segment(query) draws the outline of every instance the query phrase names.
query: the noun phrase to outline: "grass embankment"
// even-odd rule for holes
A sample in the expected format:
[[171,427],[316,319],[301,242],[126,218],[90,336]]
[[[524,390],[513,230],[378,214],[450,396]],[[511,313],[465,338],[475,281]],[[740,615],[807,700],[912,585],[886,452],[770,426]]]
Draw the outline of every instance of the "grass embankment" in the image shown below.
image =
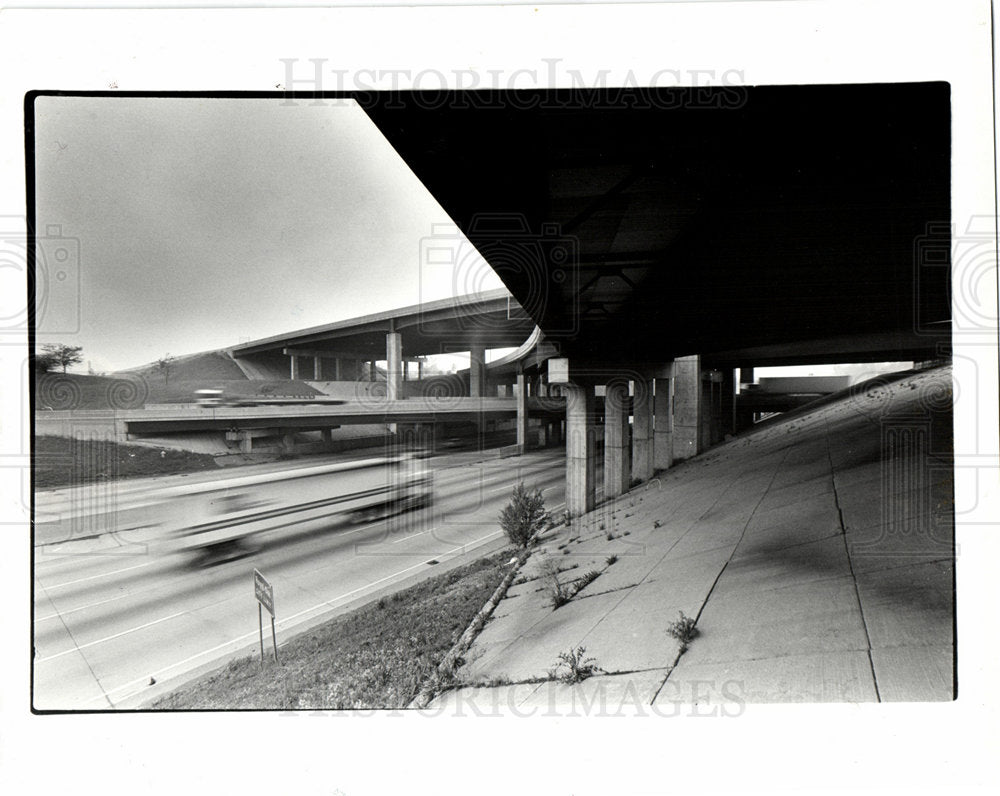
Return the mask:
[[506,550],[455,569],[356,610],[293,639],[279,649],[280,665],[274,663],[269,641],[265,638],[266,661],[262,670],[259,654],[238,660],[152,703],[153,709],[389,709],[406,707],[502,580],[512,553]]
[[35,487],[41,489],[137,477],[192,472],[217,468],[214,456],[186,451],[117,444],[113,441],[77,439],[65,437],[39,436],[34,439],[35,458],[34,465]]

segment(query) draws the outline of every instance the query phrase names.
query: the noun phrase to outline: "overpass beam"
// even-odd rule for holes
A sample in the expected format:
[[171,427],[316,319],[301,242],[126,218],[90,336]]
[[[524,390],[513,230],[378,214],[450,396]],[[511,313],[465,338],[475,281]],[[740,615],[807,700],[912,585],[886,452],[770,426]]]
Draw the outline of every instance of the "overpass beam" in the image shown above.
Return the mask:
[[614,498],[628,491],[630,486],[629,435],[628,384],[624,381],[612,381],[607,384],[605,393],[604,490],[605,499]]
[[566,510],[573,518],[593,510],[595,501],[596,448],[593,421],[595,401],[593,387],[570,383],[563,385],[562,392],[566,399]]
[[652,476],[654,467],[653,454],[654,441],[653,418],[653,393],[654,385],[651,379],[643,378],[634,382],[634,392],[632,404],[633,423],[632,428],[632,471],[635,478],[640,481],[648,481]]
[[[654,408],[653,465],[656,470],[667,469],[673,465],[673,402],[672,398],[673,378],[669,376],[654,379]],[[672,372],[672,363],[669,367]]]
[[402,348],[401,335],[397,332],[389,332],[386,337],[387,365],[387,398],[391,401],[403,399],[402,386]]
[[700,355],[675,358],[674,364],[673,405],[673,461],[680,461],[690,458],[702,452],[701,433],[703,405]]

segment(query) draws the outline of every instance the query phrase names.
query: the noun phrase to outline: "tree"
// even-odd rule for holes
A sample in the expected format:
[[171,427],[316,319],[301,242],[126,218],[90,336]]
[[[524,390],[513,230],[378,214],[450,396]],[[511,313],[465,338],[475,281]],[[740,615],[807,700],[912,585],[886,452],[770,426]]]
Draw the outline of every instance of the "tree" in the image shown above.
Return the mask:
[[36,358],[36,364],[45,371],[56,366],[61,366],[64,374],[68,366],[83,362],[82,351],[82,346],[72,346],[64,344],[46,344],[42,346],[43,355]]
[[165,386],[169,383],[169,373],[176,359],[168,353],[156,361],[156,368],[164,377]]
[[544,500],[541,490],[536,489],[530,492],[524,488],[523,482],[519,482],[513,490],[511,500],[499,515],[500,525],[511,542],[521,547],[527,547],[533,536],[544,528],[548,521],[548,514],[544,508]]

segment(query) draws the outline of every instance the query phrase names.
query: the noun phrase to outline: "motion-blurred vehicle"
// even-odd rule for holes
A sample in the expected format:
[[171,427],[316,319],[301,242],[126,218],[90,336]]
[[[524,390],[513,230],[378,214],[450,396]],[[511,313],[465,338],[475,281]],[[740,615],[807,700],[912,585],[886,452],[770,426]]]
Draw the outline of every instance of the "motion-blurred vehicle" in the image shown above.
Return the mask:
[[259,546],[254,537],[269,531],[312,523],[319,525],[339,515],[346,515],[357,521],[368,521],[428,506],[433,502],[433,474],[417,456],[399,455],[235,477],[171,489],[170,498],[175,517],[183,517],[165,528],[167,548],[188,553],[195,564],[208,565],[245,555]]

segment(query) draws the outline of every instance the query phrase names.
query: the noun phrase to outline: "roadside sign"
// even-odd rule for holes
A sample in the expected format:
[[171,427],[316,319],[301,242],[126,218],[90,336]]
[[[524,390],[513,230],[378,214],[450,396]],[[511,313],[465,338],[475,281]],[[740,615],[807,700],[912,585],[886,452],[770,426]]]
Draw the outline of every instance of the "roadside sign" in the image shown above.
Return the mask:
[[272,586],[262,574],[255,568],[253,572],[255,596],[258,603],[258,618],[260,637],[261,665],[263,666],[264,656],[263,628],[262,619],[262,606],[267,609],[271,617],[272,640],[274,649],[275,662],[278,662],[275,626],[275,614],[273,592]]
[[255,594],[256,598],[270,614],[274,619],[275,615],[273,593],[273,588],[271,585],[257,569],[254,569],[254,580]]

